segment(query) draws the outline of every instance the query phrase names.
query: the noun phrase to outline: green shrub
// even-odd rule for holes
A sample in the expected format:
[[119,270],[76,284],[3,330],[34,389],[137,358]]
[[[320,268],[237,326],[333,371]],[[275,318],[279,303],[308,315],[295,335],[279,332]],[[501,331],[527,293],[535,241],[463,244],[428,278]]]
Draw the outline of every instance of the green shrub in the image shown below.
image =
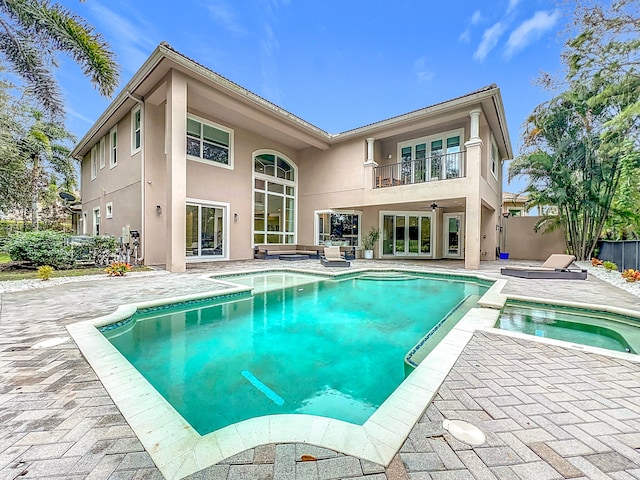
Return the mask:
[[46,281],[50,279],[52,274],[53,274],[54,269],[52,266],[48,265],[43,265],[38,268],[38,272],[37,275],[41,280]]
[[608,261],[604,261],[603,264],[604,269],[611,271],[615,270],[619,270],[618,269],[617,265],[613,262]]
[[96,265],[101,266],[105,266],[111,263],[116,259],[119,246],[116,238],[109,236],[95,236],[97,237],[92,237],[89,243],[89,248],[92,258]]
[[12,260],[17,261],[25,261],[30,262],[37,267],[45,265],[49,265],[57,269],[64,269],[71,268],[74,263],[71,247],[65,244],[65,235],[57,232],[45,230],[34,232],[21,232],[13,234],[9,239],[5,247]]

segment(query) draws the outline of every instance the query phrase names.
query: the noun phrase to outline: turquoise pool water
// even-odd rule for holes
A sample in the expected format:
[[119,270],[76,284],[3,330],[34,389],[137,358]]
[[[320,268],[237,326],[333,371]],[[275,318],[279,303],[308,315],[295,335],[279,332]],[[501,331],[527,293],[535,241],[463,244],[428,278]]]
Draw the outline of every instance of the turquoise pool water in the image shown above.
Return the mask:
[[546,337],[578,344],[593,346],[618,351],[636,353],[640,351],[640,324],[638,320],[610,313],[531,304],[507,303],[495,327],[542,337]]
[[288,413],[304,413],[330,417],[362,425],[405,378],[403,357],[426,333],[467,296],[484,294],[488,287],[476,283],[411,276],[380,277],[375,274],[339,280],[327,280],[296,287],[244,296],[235,300],[213,300],[186,307],[179,306],[135,314],[134,322],[103,332],[112,343],[201,435],[246,419],[264,415]]

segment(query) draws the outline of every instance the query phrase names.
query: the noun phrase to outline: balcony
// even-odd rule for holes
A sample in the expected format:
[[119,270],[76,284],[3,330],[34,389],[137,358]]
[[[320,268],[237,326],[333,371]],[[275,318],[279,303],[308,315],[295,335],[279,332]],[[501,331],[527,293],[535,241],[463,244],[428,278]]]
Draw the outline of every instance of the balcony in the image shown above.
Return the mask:
[[401,185],[406,185],[430,182],[457,178],[461,178],[465,176],[465,152],[456,152],[454,153],[433,155],[430,157],[412,160],[408,159],[400,163],[385,165],[374,167],[374,183],[373,188],[382,188]]

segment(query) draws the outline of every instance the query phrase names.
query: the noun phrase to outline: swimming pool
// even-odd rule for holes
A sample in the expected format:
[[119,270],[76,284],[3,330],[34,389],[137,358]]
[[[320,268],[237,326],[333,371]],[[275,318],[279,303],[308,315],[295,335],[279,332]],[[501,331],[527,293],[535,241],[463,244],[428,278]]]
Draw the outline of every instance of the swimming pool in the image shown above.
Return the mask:
[[613,313],[601,311],[527,302],[508,301],[495,326],[503,330],[512,331],[584,345],[622,352],[640,353],[640,323],[639,319]]
[[[422,275],[374,272],[310,282],[308,277],[294,287],[277,289],[252,295],[243,294],[230,298],[206,300],[198,303],[143,310],[116,328],[106,327],[103,333],[111,342],[174,408],[202,435],[250,418],[279,414],[308,414],[328,417],[360,425],[366,421],[405,378],[404,357],[420,339],[469,296],[479,296],[487,290],[486,284],[449,280]],[[262,283],[259,275],[249,279],[239,277],[226,280],[253,285]],[[283,278],[281,284],[286,286],[296,280]]]

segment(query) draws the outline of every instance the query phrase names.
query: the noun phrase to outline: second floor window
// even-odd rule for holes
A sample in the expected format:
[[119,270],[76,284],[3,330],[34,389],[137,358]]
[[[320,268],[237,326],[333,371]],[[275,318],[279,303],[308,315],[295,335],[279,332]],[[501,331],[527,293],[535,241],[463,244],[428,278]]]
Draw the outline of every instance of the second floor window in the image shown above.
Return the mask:
[[192,117],[187,117],[187,155],[220,164],[231,166],[231,153],[232,131],[220,126],[211,124]]

